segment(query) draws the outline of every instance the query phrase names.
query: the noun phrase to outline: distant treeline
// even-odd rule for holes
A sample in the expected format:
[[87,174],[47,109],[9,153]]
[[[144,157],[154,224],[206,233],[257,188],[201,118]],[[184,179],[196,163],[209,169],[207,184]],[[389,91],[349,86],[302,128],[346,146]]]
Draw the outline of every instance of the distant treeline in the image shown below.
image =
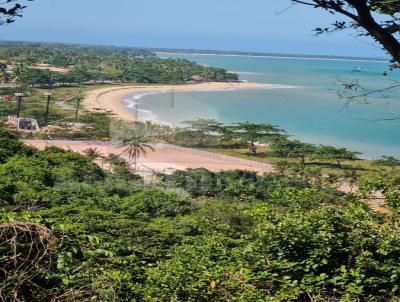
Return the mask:
[[390,60],[387,58],[382,58],[360,57],[345,56],[327,55],[319,55],[299,54],[277,53],[272,53],[240,51],[232,51],[210,50],[188,49],[177,49],[155,48],[150,48],[149,51],[156,53],[173,53],[196,54],[204,54],[227,55],[257,56],[281,57],[294,58],[305,58],[336,59],[359,60],[363,60],[386,61]]
[[6,78],[10,81],[18,81],[24,84],[32,85],[52,82],[78,83],[90,81],[105,81],[151,83],[183,83],[191,81],[205,82],[210,81],[238,81],[238,76],[223,69],[203,66],[187,60],[177,59],[161,59],[148,50],[124,47],[57,44],[20,42],[0,42],[0,63],[7,66],[7,75],[2,79]]

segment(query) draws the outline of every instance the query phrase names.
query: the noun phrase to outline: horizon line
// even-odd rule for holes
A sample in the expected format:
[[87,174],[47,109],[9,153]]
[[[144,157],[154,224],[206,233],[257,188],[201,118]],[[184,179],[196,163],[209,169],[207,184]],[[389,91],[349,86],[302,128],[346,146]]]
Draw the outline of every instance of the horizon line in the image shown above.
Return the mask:
[[339,59],[364,60],[380,62],[390,62],[390,57],[372,57],[347,55],[319,54],[288,53],[252,51],[230,50],[203,49],[189,48],[178,48],[156,47],[131,46],[112,44],[84,43],[76,42],[66,42],[44,41],[22,40],[12,40],[0,39],[0,43],[4,42],[19,43],[28,43],[55,44],[73,46],[113,47],[120,48],[127,48],[144,50],[148,50],[154,53],[186,54],[209,55],[229,55],[263,57],[273,57],[292,58]]

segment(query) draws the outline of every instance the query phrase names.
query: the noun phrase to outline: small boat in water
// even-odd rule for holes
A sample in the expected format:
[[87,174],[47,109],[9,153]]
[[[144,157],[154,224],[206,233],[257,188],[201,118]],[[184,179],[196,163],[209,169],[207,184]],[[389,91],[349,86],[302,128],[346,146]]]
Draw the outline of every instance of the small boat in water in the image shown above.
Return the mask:
[[360,67],[356,67],[358,68],[354,68],[352,71],[352,73],[361,72],[364,70]]

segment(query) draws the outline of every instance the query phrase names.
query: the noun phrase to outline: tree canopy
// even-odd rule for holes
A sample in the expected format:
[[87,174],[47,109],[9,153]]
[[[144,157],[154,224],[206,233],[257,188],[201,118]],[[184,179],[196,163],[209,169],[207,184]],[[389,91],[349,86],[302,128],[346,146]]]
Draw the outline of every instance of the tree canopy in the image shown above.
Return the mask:
[[400,159],[397,158],[392,156],[383,156],[383,157],[379,159],[374,162],[375,165],[385,166],[389,166],[393,171],[396,167],[400,166]]
[[242,123],[238,123],[230,126],[226,126],[224,135],[236,140],[249,144],[249,150],[252,155],[257,155],[257,150],[256,143],[268,143],[272,141],[285,135],[286,132],[278,127],[270,124],[258,124],[247,122]]
[[375,40],[390,54],[397,66],[400,64],[400,44],[399,40],[400,26],[400,0],[292,0],[292,3],[306,5],[311,7],[328,11],[329,13],[345,17],[345,19],[338,20],[329,27],[322,27],[316,28],[317,34],[325,33],[333,31],[342,30],[349,28],[361,31],[361,34],[369,36]]
[[[0,1],[0,25],[9,24],[15,22],[15,18],[18,17],[22,17],[22,12],[26,7],[27,6],[22,4],[23,1],[17,0],[4,0]],[[24,0],[27,1],[34,1],[32,0]]]
[[[5,71],[9,73],[9,79],[13,78],[10,73],[14,72],[14,78],[18,78],[28,85],[48,85],[50,81],[54,83],[80,83],[97,81],[102,82],[106,81],[123,82],[154,83],[168,83],[175,84],[179,83],[192,82],[194,78],[198,77],[203,81],[238,81],[238,75],[221,68],[208,67],[183,59],[161,59],[148,50],[130,47],[96,46],[43,43],[18,42],[0,41],[0,60],[4,61],[10,68]],[[17,74],[18,70],[23,70]]]
[[400,249],[399,200],[398,188],[382,177],[363,179],[359,187],[365,192],[383,192],[386,202],[394,213],[376,214],[364,204],[357,195],[348,195],[312,184],[302,178],[271,174],[262,175],[247,171],[227,171],[216,173],[202,169],[176,172],[170,175],[159,175],[157,181],[144,183],[139,176],[135,177],[116,167],[112,173],[104,171],[87,157],[52,147],[42,150],[24,149],[16,137],[0,129],[0,147],[4,155],[0,164],[0,296],[1,301],[41,302],[60,301],[258,301],[394,301],[400,296],[398,256]]
[[321,145],[317,150],[315,156],[316,158],[321,159],[328,159],[336,160],[338,165],[339,166],[340,166],[342,161],[345,160],[358,160],[357,156],[361,154],[361,153],[353,151],[351,151],[345,148],[338,148],[331,146]]
[[318,149],[316,145],[302,142],[298,140],[289,140],[285,138],[281,138],[273,142],[272,146],[274,151],[278,156],[292,158],[299,158],[301,161],[301,165],[303,166],[305,165],[306,157],[311,157],[316,153]]

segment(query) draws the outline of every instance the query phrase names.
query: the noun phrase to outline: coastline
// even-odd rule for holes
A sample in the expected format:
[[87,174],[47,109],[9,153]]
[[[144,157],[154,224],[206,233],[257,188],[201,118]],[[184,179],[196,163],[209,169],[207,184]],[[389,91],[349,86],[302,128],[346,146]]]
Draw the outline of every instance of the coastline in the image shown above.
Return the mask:
[[85,109],[92,111],[98,111],[99,109],[110,112],[118,118],[125,121],[132,122],[142,119],[136,117],[134,113],[128,109],[124,103],[124,100],[127,96],[137,94],[154,94],[163,93],[171,91],[179,92],[202,91],[241,90],[273,89],[286,88],[293,88],[293,86],[242,82],[236,82],[232,83],[226,82],[210,82],[208,83],[175,85],[142,85],[118,86],[98,89],[90,92],[85,98],[83,102]]
[[156,54],[173,55],[185,55],[208,56],[217,56],[236,57],[259,58],[266,58],[287,59],[310,60],[342,61],[355,62],[384,63],[386,64],[391,63],[389,59],[380,58],[376,59],[370,58],[371,59],[365,58],[349,58],[343,57],[331,58],[328,56],[324,57],[324,56],[320,57],[316,56],[309,57],[305,56],[287,55],[289,56],[281,55],[262,55],[240,54],[223,54],[201,53],[196,53],[174,52],[163,52],[157,51]]

